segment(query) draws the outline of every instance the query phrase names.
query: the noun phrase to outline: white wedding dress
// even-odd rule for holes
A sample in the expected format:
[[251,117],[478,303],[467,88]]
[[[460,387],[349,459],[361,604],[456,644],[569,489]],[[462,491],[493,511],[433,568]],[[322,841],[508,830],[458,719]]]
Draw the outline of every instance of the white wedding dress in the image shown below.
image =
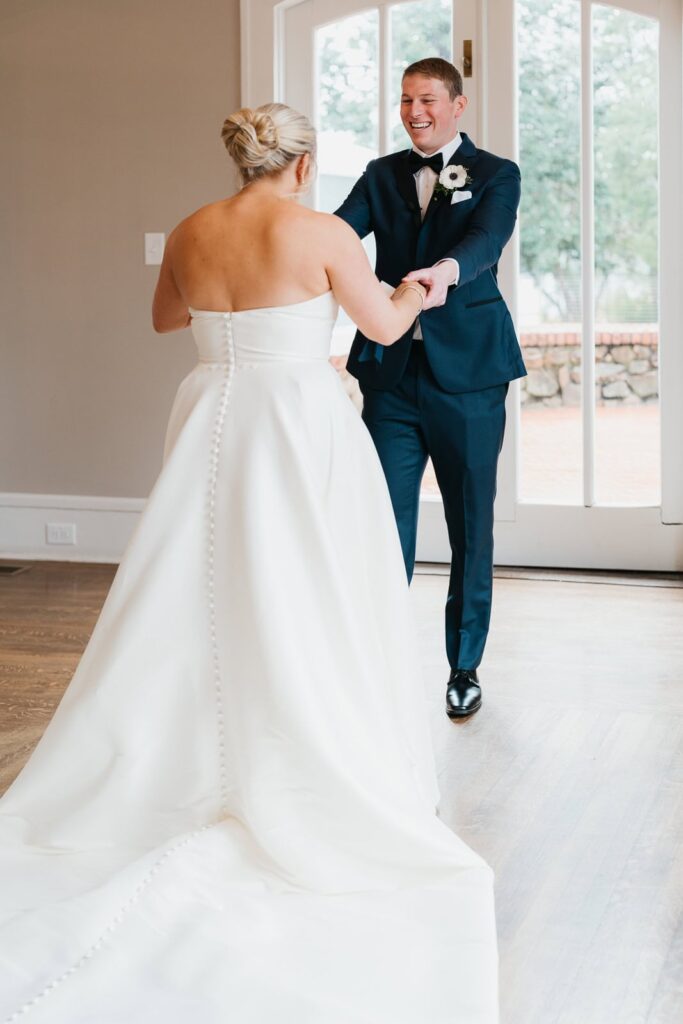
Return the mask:
[[497,962],[491,869],[435,815],[438,794],[403,565],[389,497],[372,442],[327,357],[338,304],[330,292],[303,303],[231,313],[190,311],[200,362],[179,387],[168,430],[164,465],[72,682],[30,761],[0,803],[0,1021],[67,1024],[492,1024],[497,1021]]

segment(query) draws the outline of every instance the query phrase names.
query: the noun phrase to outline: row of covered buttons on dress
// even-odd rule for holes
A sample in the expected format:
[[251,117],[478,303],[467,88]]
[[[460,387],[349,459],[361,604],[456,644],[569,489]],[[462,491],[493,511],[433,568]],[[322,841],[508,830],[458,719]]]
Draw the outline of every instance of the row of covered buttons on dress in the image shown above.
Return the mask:
[[12,1024],[27,1014],[51,994],[70,977],[87,964],[106,943],[123,923],[127,914],[135,907],[153,879],[163,868],[169,859],[187,845],[200,834],[213,826],[208,824],[199,827],[166,849],[152,864],[134,889],[132,894],[105,928],[99,937],[85,951],[82,956],[46,985],[33,997],[25,1002],[5,1020],[2,1024]]
[[216,594],[215,583],[215,528],[216,498],[221,447],[226,416],[235,368],[235,354],[230,313],[223,315],[223,362],[224,378],[221,385],[216,418],[213,429],[209,461],[209,482],[207,500],[208,530],[207,549],[207,588],[213,684],[215,693],[218,737],[220,800],[221,815],[227,814],[227,777],[225,743],[225,729],[220,658],[217,634]]

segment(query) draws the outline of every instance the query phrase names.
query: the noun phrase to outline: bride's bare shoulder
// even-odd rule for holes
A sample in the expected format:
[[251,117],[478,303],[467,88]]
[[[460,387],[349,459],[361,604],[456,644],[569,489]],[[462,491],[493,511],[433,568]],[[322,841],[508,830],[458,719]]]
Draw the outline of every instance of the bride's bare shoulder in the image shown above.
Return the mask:
[[339,223],[343,223],[336,215],[324,212],[313,210],[302,206],[298,206],[298,210],[306,217],[312,225],[323,229],[332,227]]
[[333,214],[312,211],[308,211],[312,216],[310,223],[312,237],[316,237],[328,252],[342,252],[346,253],[357,249],[362,252],[362,247],[355,231],[341,218]]
[[281,222],[282,227],[287,230],[293,227],[306,233],[308,237],[328,240],[345,231],[348,227],[341,219],[332,214],[316,211],[297,204],[291,204],[291,207]]
[[174,233],[182,234],[189,230],[215,223],[221,220],[225,217],[230,200],[221,200],[208,203],[189,214],[179,222],[174,230]]

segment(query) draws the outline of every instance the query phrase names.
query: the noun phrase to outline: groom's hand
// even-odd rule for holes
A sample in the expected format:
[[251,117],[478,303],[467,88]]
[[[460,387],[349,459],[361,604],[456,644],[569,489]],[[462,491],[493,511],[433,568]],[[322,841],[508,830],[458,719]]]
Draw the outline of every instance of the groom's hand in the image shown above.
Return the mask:
[[406,281],[419,281],[427,290],[427,295],[424,302],[423,310],[443,305],[446,300],[448,287],[453,283],[454,273],[453,260],[448,260],[431,267],[411,271],[402,279]]

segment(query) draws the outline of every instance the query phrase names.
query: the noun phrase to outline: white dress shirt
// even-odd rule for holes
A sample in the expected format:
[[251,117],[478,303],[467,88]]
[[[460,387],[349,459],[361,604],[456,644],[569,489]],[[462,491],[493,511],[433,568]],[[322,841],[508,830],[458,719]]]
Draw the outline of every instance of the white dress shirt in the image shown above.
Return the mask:
[[[432,198],[438,175],[431,167],[425,166],[417,171],[414,175],[422,219],[424,219],[427,209]],[[448,164],[461,142],[461,136],[459,131],[453,140],[436,152],[442,154],[444,168]],[[459,277],[459,266],[456,260],[451,257],[443,260],[439,260],[435,266],[443,262],[451,262],[454,266],[454,272],[450,284],[457,284]],[[418,318],[413,337],[419,339],[423,338]],[[426,154],[413,145],[414,152],[423,157],[432,156],[437,154]]]

